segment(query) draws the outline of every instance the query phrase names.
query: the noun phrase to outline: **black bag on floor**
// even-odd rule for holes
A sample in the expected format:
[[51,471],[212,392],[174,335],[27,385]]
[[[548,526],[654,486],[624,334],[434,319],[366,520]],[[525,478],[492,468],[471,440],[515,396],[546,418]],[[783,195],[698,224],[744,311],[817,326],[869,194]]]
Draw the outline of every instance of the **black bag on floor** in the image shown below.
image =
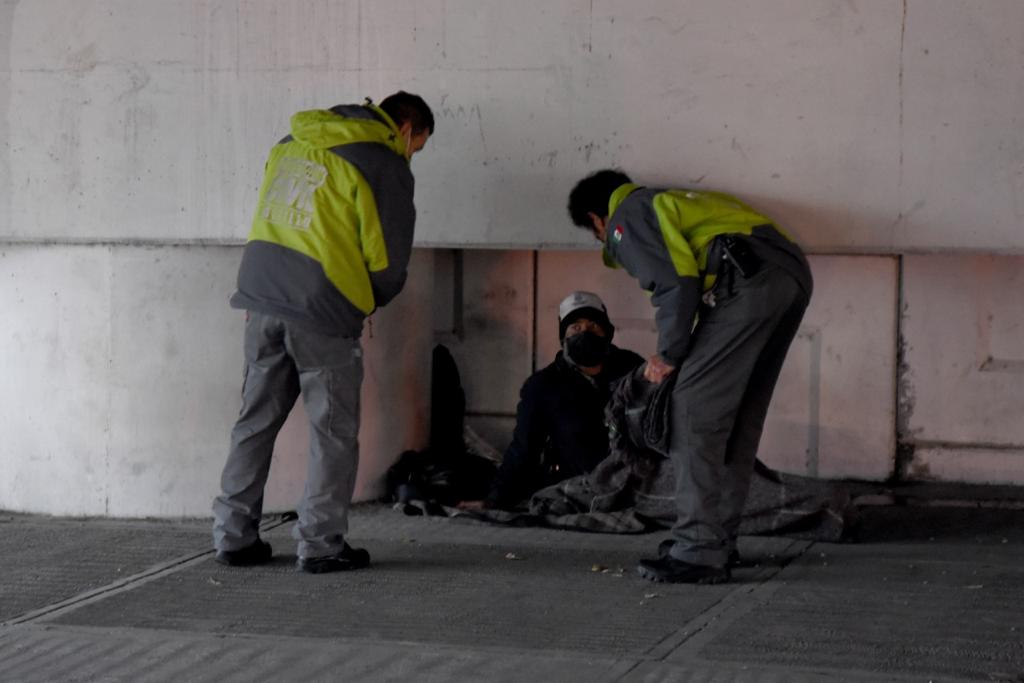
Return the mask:
[[467,452],[464,438],[465,396],[456,364],[448,349],[438,344],[432,353],[430,444],[424,451],[405,451],[387,473],[387,490],[391,500],[400,503],[423,502],[429,505],[453,506],[460,501],[482,499],[488,494],[496,466],[494,462]]

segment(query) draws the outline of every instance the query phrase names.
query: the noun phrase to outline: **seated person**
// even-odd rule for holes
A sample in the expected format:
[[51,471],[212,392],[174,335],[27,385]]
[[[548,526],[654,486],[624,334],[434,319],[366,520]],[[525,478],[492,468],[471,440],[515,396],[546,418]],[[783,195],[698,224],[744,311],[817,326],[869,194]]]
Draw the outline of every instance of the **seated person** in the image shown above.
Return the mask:
[[608,456],[608,436],[604,423],[604,408],[611,394],[611,385],[644,362],[638,354],[611,345],[615,329],[600,298],[592,292],[577,291],[564,298],[559,307],[559,337],[562,347],[552,363],[527,379],[521,390],[513,439],[495,476],[488,497],[482,501],[464,501],[459,507],[464,509],[509,508],[541,488],[571,477],[587,473]]

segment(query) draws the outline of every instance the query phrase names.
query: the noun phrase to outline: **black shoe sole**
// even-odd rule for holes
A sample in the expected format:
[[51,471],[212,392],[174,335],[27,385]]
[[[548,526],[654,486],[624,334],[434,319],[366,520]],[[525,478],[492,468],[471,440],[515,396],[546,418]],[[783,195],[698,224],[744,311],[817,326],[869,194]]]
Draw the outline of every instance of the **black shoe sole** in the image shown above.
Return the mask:
[[730,572],[726,571],[719,573],[711,573],[693,580],[686,577],[678,577],[670,575],[666,575],[649,569],[645,567],[641,566],[636,569],[640,577],[646,580],[658,583],[685,583],[697,585],[712,585],[725,583],[731,580]]
[[332,563],[330,564],[322,563],[312,565],[298,564],[297,569],[303,573],[318,574],[347,571],[353,571],[361,569],[368,568],[370,564]]
[[248,548],[238,551],[217,551],[214,558],[217,563],[225,566],[236,567],[244,567],[257,566],[269,563],[272,559],[272,550],[268,544],[257,541],[268,549],[258,554],[255,550]]
[[371,565],[369,559],[356,561],[334,557],[320,558],[312,560],[305,560],[301,559],[297,560],[296,565],[298,570],[306,573],[317,574],[346,571],[350,571],[367,568]]
[[[734,552],[729,554],[727,565],[728,569],[747,568],[753,568],[761,565],[760,561],[748,559],[740,556]],[[670,538],[658,544],[658,557],[664,557],[668,556],[673,543]]]

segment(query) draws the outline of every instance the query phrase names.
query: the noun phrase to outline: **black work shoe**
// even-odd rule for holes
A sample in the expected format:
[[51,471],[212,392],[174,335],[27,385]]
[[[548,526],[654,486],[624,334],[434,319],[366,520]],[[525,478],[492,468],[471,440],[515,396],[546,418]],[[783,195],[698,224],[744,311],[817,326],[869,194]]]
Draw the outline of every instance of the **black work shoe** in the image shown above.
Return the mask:
[[272,557],[272,549],[269,543],[258,539],[253,543],[239,550],[233,551],[218,551],[215,556],[215,561],[223,565],[240,567],[261,565],[270,561]]
[[370,563],[369,553],[364,549],[352,547],[345,542],[343,550],[333,555],[310,558],[297,558],[297,568],[301,571],[314,574],[358,569],[368,567]]
[[[727,565],[730,569],[741,568],[748,568],[760,566],[760,562],[742,557],[736,549],[729,552],[727,560]],[[673,539],[666,539],[661,542],[658,547],[658,557],[669,557],[671,549],[675,542]]]
[[693,564],[676,559],[670,556],[641,560],[638,566],[638,573],[643,578],[655,582],[676,583],[715,584],[727,582],[731,577],[729,568]]

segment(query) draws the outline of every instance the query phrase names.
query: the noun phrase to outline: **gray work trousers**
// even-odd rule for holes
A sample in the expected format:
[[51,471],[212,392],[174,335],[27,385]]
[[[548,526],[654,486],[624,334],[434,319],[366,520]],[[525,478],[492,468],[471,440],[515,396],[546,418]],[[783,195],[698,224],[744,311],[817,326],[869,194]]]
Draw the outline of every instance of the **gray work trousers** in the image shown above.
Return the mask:
[[348,513],[355,483],[359,456],[358,437],[360,410],[360,390],[363,377],[362,351],[359,340],[321,334],[269,315],[251,312],[247,316],[244,341],[245,365],[241,411],[231,434],[230,450],[221,478],[222,493],[214,500],[214,545],[218,550],[235,551],[257,541],[266,483],[276,436],[301,392],[310,424],[310,447],[305,492],[297,510],[298,519],[292,534],[298,541],[298,557],[321,557],[342,551],[348,527]]
[[767,262],[750,278],[745,280],[737,272],[721,273],[713,290],[714,306],[702,305],[688,354],[681,364],[672,396],[670,450],[676,473],[677,520],[672,530],[673,543],[670,553],[674,558],[699,565],[724,566],[735,543],[769,403],[789,346],[795,336],[810,297],[787,270]]

